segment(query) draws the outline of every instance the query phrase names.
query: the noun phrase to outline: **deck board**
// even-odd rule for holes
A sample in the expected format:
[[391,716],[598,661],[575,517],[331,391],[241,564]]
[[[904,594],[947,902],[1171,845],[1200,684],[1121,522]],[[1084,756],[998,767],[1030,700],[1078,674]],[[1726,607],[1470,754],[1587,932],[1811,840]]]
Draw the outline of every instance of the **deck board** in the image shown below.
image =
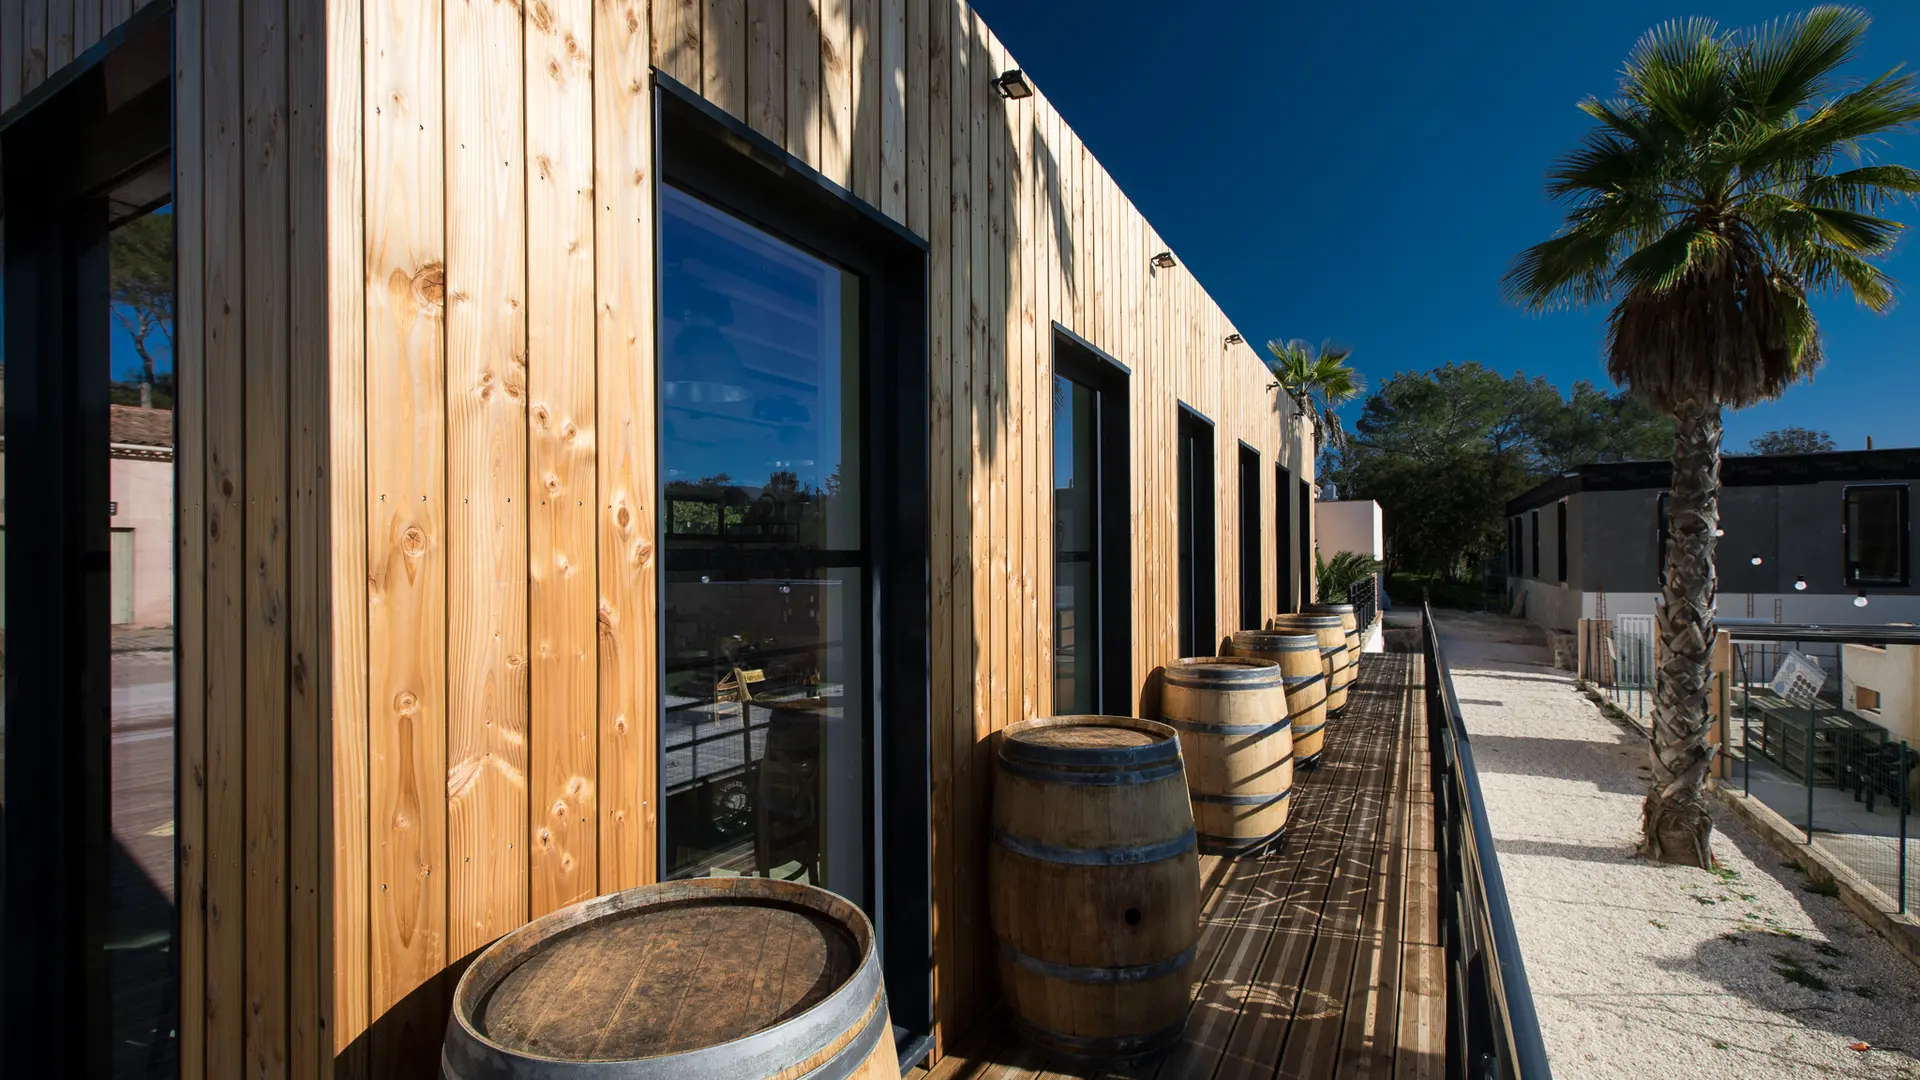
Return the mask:
[[1444,953],[1439,937],[1433,821],[1419,660],[1409,655],[1366,656],[1350,709],[1331,725],[1321,767],[1298,774],[1286,845],[1257,858],[1202,863],[1202,921],[1194,1004],[1182,1044],[1163,1058],[1113,1072],[1053,1063],[1012,1035],[1004,1010],[994,1013],[931,1070],[909,1074],[929,1080],[1058,1080],[1109,1077],[1139,1080],[1325,1077],[1420,1078],[1442,1072],[1445,1030]]

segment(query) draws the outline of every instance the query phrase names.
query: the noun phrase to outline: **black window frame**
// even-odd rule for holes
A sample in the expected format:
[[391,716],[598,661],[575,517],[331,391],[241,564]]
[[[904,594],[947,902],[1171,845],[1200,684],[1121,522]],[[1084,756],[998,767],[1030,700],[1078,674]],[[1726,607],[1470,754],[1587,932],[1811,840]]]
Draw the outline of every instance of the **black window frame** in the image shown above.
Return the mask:
[[1293,607],[1293,554],[1291,549],[1293,500],[1293,488],[1292,473],[1283,462],[1276,462],[1274,487],[1275,527],[1274,549],[1276,573],[1276,611],[1291,611]]
[[1668,507],[1669,492],[1661,491],[1656,494],[1655,504],[1656,516],[1655,528],[1656,534],[1656,581],[1659,587],[1664,588],[1667,581],[1668,548],[1671,540],[1671,529]]
[[1297,541],[1299,554],[1299,580],[1300,608],[1314,601],[1314,591],[1318,586],[1314,556],[1313,517],[1313,490],[1311,482],[1301,478],[1298,482],[1297,496],[1300,519]]
[[1261,506],[1260,478],[1262,470],[1259,451],[1244,441],[1239,441],[1239,559],[1240,625],[1242,629],[1255,630],[1263,628]]
[[1536,509],[1530,512],[1531,544],[1531,577],[1537,580],[1541,578],[1542,569],[1540,531],[1540,512]]
[[[917,1060],[930,1042],[932,1003],[931,855],[925,841],[931,821],[930,574],[928,243],[671,77],[655,71],[655,176],[672,186],[861,277],[863,334],[867,343],[862,371],[865,418],[862,491],[888,493],[886,500],[868,499],[861,508],[863,613],[868,625],[866,706],[870,756],[867,808],[871,908],[901,1060]],[[659,526],[656,588],[664,599],[668,566],[664,514]],[[655,282],[661,269],[660,216],[663,198],[655,199]],[[655,866],[666,867],[666,829],[656,829]],[[655,630],[665,642],[666,603],[660,603]],[[664,472],[655,491],[656,505],[666,506]],[[664,455],[664,432],[656,425],[656,461]],[[661,649],[657,673],[665,686],[665,649]],[[655,287],[655,333],[663,323]]]
[[1561,583],[1566,583],[1569,578],[1569,549],[1567,536],[1569,513],[1567,500],[1563,499],[1556,503],[1557,580]]
[[1218,650],[1213,634],[1218,624],[1218,600],[1216,584],[1217,503],[1214,464],[1214,422],[1184,402],[1176,402],[1176,526],[1177,538],[1178,648],[1182,657],[1211,656]]
[[[1091,625],[1097,637],[1096,648],[1075,654],[1077,659],[1088,655],[1095,667],[1095,712],[1102,714],[1132,714],[1132,567],[1130,387],[1131,371],[1126,365],[1057,322],[1052,324],[1052,372],[1097,393],[1097,414],[1094,546],[1092,556],[1095,565],[1094,616]],[[1048,482],[1050,493],[1054,483],[1050,469]]]
[[[1856,588],[1908,588],[1911,583],[1911,544],[1912,534],[1911,485],[1903,483],[1845,485],[1842,490],[1841,509],[1841,556],[1844,585]],[[1898,574],[1866,576],[1861,574],[1859,565],[1853,557],[1849,518],[1855,492],[1892,491],[1897,495],[1899,526],[1899,534],[1897,546]]]

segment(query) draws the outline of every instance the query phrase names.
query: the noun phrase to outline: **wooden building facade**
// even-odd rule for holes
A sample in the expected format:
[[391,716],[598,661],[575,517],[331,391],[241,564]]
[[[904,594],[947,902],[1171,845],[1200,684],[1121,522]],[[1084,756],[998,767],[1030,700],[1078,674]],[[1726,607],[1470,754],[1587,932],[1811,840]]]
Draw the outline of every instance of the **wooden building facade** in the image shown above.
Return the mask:
[[[170,32],[177,287],[179,1075],[400,1076],[433,1068],[452,979],[475,950],[530,919],[582,898],[652,882],[664,872],[662,703],[668,699],[669,540],[752,526],[755,512],[717,495],[710,526],[691,481],[674,477],[663,415],[677,402],[727,402],[729,381],[663,375],[669,329],[707,325],[662,298],[682,260],[662,256],[662,230],[756,228],[848,275],[835,289],[864,290],[861,372],[915,398],[889,419],[880,396],[844,407],[896,442],[864,446],[866,467],[901,464],[884,491],[864,485],[868,537],[901,520],[923,528],[866,573],[865,634],[903,635],[924,668],[868,722],[922,760],[924,800],[886,825],[918,836],[871,840],[875,859],[925,858],[925,927],[893,925],[894,942],[927,941],[925,1021],[936,1054],[996,1000],[984,879],[990,735],[1011,721],[1062,710],[1056,488],[1069,367],[1104,387],[1100,467],[1126,484],[1105,494],[1106,568],[1125,568],[1107,610],[1107,710],[1154,714],[1156,667],[1298,602],[1311,557],[1312,438],[1249,345],[1047,100],[999,77],[1020,66],[969,7],[957,0],[6,0],[0,7],[0,94],[10,140],[32,135],[32,117],[135,39]],[[712,697],[748,701],[755,671],[735,662]],[[793,426],[759,403],[728,423]],[[713,199],[728,213],[709,221],[671,190]],[[867,818],[886,820],[890,780],[879,778]],[[743,348],[752,328],[722,319],[717,337]],[[879,250],[869,273],[838,242]],[[916,991],[890,987],[910,1022]]]

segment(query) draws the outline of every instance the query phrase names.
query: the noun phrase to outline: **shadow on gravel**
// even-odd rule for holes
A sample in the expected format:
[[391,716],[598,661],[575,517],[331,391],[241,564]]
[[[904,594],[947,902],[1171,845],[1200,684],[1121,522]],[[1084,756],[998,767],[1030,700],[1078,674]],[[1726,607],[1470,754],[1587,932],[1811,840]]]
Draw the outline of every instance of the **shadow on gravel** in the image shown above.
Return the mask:
[[1512,839],[1506,840],[1496,839],[1496,850],[1500,856],[1532,856],[1551,857],[1600,864],[1616,865],[1642,862],[1631,845],[1606,846],[1539,840]]
[[1635,766],[1646,759],[1640,743],[1623,733],[1616,734],[1614,741],[1604,742],[1480,733],[1469,736],[1479,773],[1539,777],[1592,785],[1597,791],[1640,796],[1645,786],[1632,774]]

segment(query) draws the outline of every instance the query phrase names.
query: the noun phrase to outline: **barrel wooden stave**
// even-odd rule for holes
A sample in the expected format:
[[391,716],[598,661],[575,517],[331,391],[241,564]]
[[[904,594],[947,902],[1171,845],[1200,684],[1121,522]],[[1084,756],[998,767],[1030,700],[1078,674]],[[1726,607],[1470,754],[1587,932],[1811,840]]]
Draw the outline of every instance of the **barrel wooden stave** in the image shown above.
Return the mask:
[[[508,934],[482,953],[458,983],[442,1058],[442,1075],[450,1080],[668,1080],[879,1080],[900,1075],[872,927],[853,904],[820,888],[759,878],[708,878],[664,883],[602,896],[557,911]],[[691,1012],[667,1006],[692,996],[708,1004]],[[759,947],[772,938],[784,944],[776,955]]]
[[1303,610],[1310,613],[1332,615],[1341,618],[1347,652],[1347,661],[1350,671],[1349,686],[1356,680],[1364,648],[1364,639],[1358,623],[1357,607],[1350,603],[1307,605]]
[[[1014,724],[1001,733],[992,813],[993,839],[989,846],[990,911],[1003,990],[1021,1033],[1056,1055],[1089,1060],[1116,1060],[1153,1054],[1177,1042],[1191,998],[1187,972],[1197,940],[1199,879],[1191,810],[1173,729],[1136,718],[1059,717]],[[1074,765],[1074,749],[1042,745],[1047,761],[1026,760],[1027,740],[1049,738],[1046,728],[1118,726],[1151,739],[1130,749],[1159,759],[1126,765]]]
[[1316,634],[1281,631],[1243,631],[1233,634],[1228,647],[1233,655],[1271,660],[1279,664],[1284,674],[1295,767],[1310,767],[1316,763],[1323,747],[1327,694],[1326,663]]
[[1314,633],[1319,640],[1323,658],[1324,670],[1328,680],[1327,713],[1332,717],[1343,712],[1348,701],[1350,685],[1357,669],[1349,663],[1345,631],[1337,616],[1302,613],[1276,616],[1271,622],[1273,629],[1303,633]]
[[1283,669],[1275,661],[1246,657],[1180,659],[1167,667],[1162,696],[1162,719],[1178,730],[1201,853],[1238,856],[1260,852],[1283,837],[1290,803],[1294,753]]

